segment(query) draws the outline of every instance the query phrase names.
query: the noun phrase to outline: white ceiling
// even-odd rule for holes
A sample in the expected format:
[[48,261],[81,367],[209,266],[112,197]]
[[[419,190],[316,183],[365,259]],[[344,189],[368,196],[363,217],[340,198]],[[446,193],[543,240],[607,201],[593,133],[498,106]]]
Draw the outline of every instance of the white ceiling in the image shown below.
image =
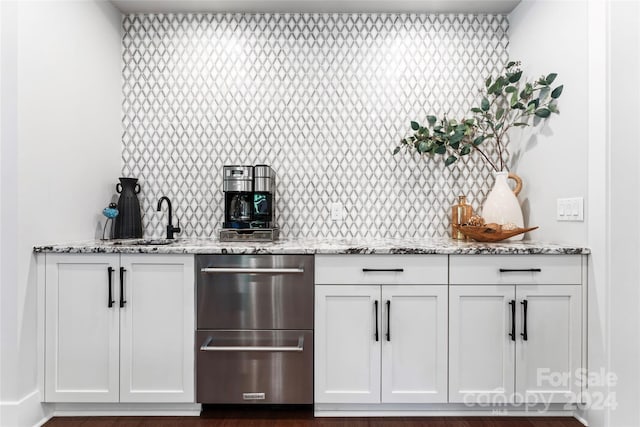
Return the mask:
[[463,13],[494,13],[503,14],[510,13],[522,0],[110,0],[121,12],[125,13],[218,12],[390,12]]

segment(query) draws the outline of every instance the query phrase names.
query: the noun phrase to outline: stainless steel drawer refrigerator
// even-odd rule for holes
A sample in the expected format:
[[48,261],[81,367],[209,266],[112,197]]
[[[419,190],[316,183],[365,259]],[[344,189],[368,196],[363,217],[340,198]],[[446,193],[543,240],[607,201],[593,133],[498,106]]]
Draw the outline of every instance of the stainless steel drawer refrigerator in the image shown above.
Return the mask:
[[196,377],[196,399],[198,403],[213,404],[261,403],[268,404],[313,404],[313,292],[314,264],[312,255],[198,255],[196,259],[197,286]]

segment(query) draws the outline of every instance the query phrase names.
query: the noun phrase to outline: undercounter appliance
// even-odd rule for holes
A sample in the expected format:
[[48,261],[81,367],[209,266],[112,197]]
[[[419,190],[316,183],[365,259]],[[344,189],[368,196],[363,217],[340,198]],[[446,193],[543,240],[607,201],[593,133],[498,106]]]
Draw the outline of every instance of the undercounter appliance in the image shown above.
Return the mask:
[[288,404],[305,405],[313,403],[313,292],[314,263],[312,255],[197,255],[196,260],[197,290],[196,373],[196,401],[205,404]]
[[237,165],[223,167],[223,186],[225,206],[223,227],[220,233],[220,241],[272,241],[278,238],[279,231],[276,224],[275,215],[275,173],[271,167],[264,165],[246,166]]

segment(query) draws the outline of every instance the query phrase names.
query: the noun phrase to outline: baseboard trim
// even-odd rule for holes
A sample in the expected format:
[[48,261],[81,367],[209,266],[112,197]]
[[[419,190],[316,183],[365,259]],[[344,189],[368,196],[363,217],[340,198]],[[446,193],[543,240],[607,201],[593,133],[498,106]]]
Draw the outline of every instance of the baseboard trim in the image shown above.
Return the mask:
[[38,390],[34,390],[18,401],[8,401],[0,402],[0,425],[8,427],[38,427],[42,425],[52,417],[48,407],[41,403],[40,394]]
[[59,403],[53,404],[53,416],[199,416],[201,411],[201,405],[194,403]]
[[587,420],[580,414],[576,412],[573,415],[575,419],[576,419],[585,426],[589,426],[589,424]]
[[444,404],[314,404],[314,413],[315,417],[423,417],[442,416],[446,417],[465,416],[497,416],[556,417],[576,417],[575,408],[568,409],[564,404],[536,405],[499,405],[493,406],[479,405],[469,406],[462,404],[442,403]]

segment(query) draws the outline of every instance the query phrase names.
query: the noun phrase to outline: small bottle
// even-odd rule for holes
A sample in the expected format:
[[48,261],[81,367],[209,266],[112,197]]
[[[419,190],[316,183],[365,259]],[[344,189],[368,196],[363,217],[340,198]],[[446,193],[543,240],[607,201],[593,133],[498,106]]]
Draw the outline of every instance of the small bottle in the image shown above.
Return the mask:
[[451,219],[452,231],[452,239],[465,240],[466,236],[455,228],[456,225],[462,225],[466,224],[469,219],[473,214],[473,210],[472,206],[466,203],[466,196],[462,195],[458,197],[458,203],[452,207],[452,215]]

